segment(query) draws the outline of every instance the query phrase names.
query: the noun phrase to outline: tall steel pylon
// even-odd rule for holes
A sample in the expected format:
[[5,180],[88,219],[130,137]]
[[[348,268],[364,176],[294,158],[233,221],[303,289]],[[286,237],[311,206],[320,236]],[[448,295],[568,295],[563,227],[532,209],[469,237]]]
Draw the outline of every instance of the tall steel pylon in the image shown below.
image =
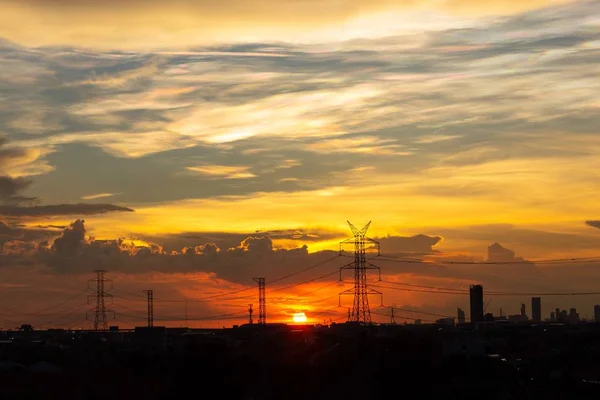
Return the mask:
[[368,223],[360,230],[347,220],[347,222],[354,236],[341,242],[340,243],[340,255],[342,255],[344,246],[353,243],[354,245],[354,261],[340,268],[340,280],[342,280],[342,271],[346,269],[352,269],[354,272],[354,287],[340,293],[340,295],[354,294],[353,306],[350,321],[366,324],[371,324],[371,318],[368,295],[376,294],[381,297],[381,305],[383,305],[383,297],[381,292],[369,288],[367,282],[367,270],[371,269],[375,269],[379,271],[379,280],[381,280],[381,273],[380,268],[366,260],[366,256],[367,246],[377,250],[377,255],[380,255],[380,246],[378,242],[365,236],[371,222]]
[[99,331],[104,331],[108,330],[107,313],[113,313],[114,318],[114,311],[107,308],[105,299],[114,297],[110,294],[105,292],[105,283],[110,283],[112,289],[112,280],[106,279],[105,276],[106,270],[95,270],[96,278],[89,281],[88,284],[88,288],[90,283],[95,283],[95,293],[89,296],[88,297],[88,303],[90,298],[95,299],[95,308],[89,311],[93,311],[95,315],[94,320],[94,330]]
[[253,323],[253,304],[249,304],[248,306],[249,320],[248,322],[251,326]]
[[153,303],[153,290],[149,289],[147,290],[142,291],[147,294],[147,315],[148,327],[153,327],[154,314]]
[[259,315],[258,324],[266,324],[266,307],[265,284],[265,277],[259,278],[252,278],[258,283],[259,299]]

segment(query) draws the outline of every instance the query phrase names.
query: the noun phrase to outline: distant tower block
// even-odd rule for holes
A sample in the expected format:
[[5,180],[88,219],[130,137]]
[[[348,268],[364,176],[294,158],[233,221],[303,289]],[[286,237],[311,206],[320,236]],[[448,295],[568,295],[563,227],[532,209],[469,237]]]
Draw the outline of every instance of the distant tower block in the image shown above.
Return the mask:
[[457,308],[457,316],[458,324],[464,324],[465,322],[465,313],[461,308]]
[[252,278],[258,283],[259,299],[259,317],[258,324],[266,324],[266,306],[265,283],[265,277],[259,278]]
[[483,289],[482,285],[470,285],[470,302],[471,322],[474,324],[479,322],[483,322],[484,318],[483,295]]
[[526,310],[526,305],[523,303],[521,303],[520,312],[521,317],[525,320],[527,319]]
[[99,331],[104,331],[108,330],[107,317],[107,313],[114,313],[114,311],[106,307],[106,298],[112,298],[112,295],[105,292],[105,283],[112,283],[112,280],[106,279],[105,276],[106,270],[95,270],[96,278],[88,282],[88,287],[90,283],[94,283],[96,289],[93,295],[88,296],[88,303],[90,298],[95,299],[95,308],[90,311],[94,311],[94,330]]
[[383,300],[382,293],[369,288],[367,284],[367,269],[375,269],[379,271],[379,278],[381,281],[381,275],[380,268],[374,265],[366,260],[366,253],[367,245],[377,249],[378,254],[380,254],[380,247],[378,242],[365,236],[371,222],[367,223],[361,230],[357,229],[354,225],[347,221],[350,228],[354,236],[340,243],[340,254],[342,254],[344,245],[353,244],[354,250],[354,261],[340,268],[340,280],[342,280],[342,270],[349,269],[353,270],[354,274],[354,287],[340,293],[340,295],[352,294],[354,297],[351,317],[351,321],[366,324],[371,324],[371,316],[368,296],[374,294],[379,295],[381,299],[381,304],[383,307]]
[[532,320],[536,322],[541,322],[542,320],[541,299],[540,297],[532,297],[531,302],[532,300]]

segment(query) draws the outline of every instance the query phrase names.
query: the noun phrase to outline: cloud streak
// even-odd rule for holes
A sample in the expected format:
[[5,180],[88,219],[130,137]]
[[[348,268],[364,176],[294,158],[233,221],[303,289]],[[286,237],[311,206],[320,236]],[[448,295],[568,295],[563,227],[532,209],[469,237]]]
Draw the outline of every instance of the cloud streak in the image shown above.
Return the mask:
[[[281,1],[261,0],[250,4],[242,0],[226,0],[216,4],[209,1],[179,0],[171,2],[134,0],[126,3],[111,1],[61,1],[50,4],[46,1],[28,0],[16,4],[8,0],[3,0],[0,4],[4,10],[0,19],[0,35],[15,41],[35,46],[44,45],[72,45],[95,48],[126,49],[178,47],[183,49],[204,44],[211,38],[213,42],[232,41],[241,36],[257,41],[275,37],[291,40],[341,37],[347,39],[367,34],[387,36],[402,26],[434,28],[458,17],[514,13],[566,2],[558,0],[528,0],[517,2],[510,0],[450,0],[442,2],[433,0],[395,2],[388,0],[366,2],[359,0],[346,1],[342,8],[337,1],[329,0],[308,3],[292,0]],[[384,16],[391,13],[395,16],[396,22],[408,13],[412,17],[394,25],[391,18]],[[414,18],[420,14],[421,18],[428,17],[422,24],[414,24]]]
[[80,197],[84,200],[92,200],[102,198],[110,197],[119,195],[121,193],[96,193],[98,194],[93,194],[87,195]]
[[597,185],[598,156],[598,60],[597,1],[575,2],[556,8],[538,8],[551,3],[527,2],[528,12],[480,19],[415,15],[403,9],[403,18],[415,20],[407,26],[390,11],[381,19],[412,28],[389,36],[365,32],[348,41],[322,36],[320,41],[269,39],[243,42],[233,41],[160,51],[139,47],[132,51],[84,49],[80,46],[30,47],[9,42],[0,43],[1,83],[0,114],[5,135],[12,140],[3,159],[10,164],[9,178],[33,180],[18,196],[40,198],[49,203],[71,203],[91,194],[119,193],[123,205],[135,204],[136,212],[90,218],[101,237],[133,231],[152,234],[192,231],[200,227],[241,233],[261,229],[321,226],[338,227],[355,209],[348,199],[364,205],[374,220],[385,221],[380,237],[401,227],[419,234],[419,227],[442,225],[455,227],[511,221],[516,225],[554,224],[554,230],[600,212],[588,190]]
[[45,205],[26,207],[16,206],[0,205],[0,215],[12,217],[34,217],[47,216],[70,215],[83,215],[102,214],[112,212],[133,212],[134,210],[129,208],[110,204],[92,204],[80,203],[78,204],[69,204]]
[[234,179],[244,179],[256,177],[257,176],[250,171],[250,166],[235,166],[213,165],[205,165],[199,166],[186,167],[187,170],[209,177],[215,178]]

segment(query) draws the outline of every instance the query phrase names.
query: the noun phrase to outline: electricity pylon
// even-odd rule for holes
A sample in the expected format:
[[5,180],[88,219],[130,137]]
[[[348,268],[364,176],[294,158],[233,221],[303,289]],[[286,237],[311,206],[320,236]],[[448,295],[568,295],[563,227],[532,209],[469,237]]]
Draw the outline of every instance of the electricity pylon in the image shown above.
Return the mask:
[[259,315],[258,324],[266,324],[266,311],[265,278],[263,277],[259,278],[252,278],[258,283],[259,299]]
[[94,311],[94,330],[99,331],[104,331],[108,330],[107,313],[113,313],[113,319],[114,317],[114,311],[107,308],[105,299],[114,297],[110,294],[105,292],[105,283],[109,282],[112,286],[112,280],[106,279],[105,276],[106,270],[95,270],[96,278],[88,282],[88,288],[90,283],[95,283],[95,293],[88,296],[88,304],[90,298],[95,299],[95,308],[89,311]]
[[366,256],[367,246],[369,245],[371,249],[376,249],[379,256],[380,254],[380,246],[378,242],[365,236],[371,222],[368,223],[360,230],[348,221],[347,222],[354,236],[341,242],[340,243],[340,255],[342,255],[344,246],[350,244],[354,244],[354,261],[340,268],[340,280],[342,280],[342,271],[346,269],[352,269],[354,272],[354,287],[340,293],[340,295],[354,294],[353,306],[350,321],[366,324],[371,324],[371,318],[368,295],[379,295],[381,299],[381,303],[383,306],[383,297],[381,292],[369,288],[367,282],[367,270],[374,269],[379,271],[379,280],[381,280],[381,272],[379,267],[367,261]]
[[148,327],[151,328],[153,327],[154,313],[153,305],[154,301],[153,294],[153,290],[150,289],[142,291],[147,294],[147,315]]

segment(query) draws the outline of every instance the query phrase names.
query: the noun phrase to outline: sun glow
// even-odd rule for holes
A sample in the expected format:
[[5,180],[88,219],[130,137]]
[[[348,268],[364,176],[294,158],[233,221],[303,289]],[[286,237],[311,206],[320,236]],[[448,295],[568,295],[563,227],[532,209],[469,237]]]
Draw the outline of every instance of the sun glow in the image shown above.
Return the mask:
[[293,322],[296,323],[305,323],[307,322],[307,318],[305,313],[301,312],[299,313],[295,313],[292,318]]

